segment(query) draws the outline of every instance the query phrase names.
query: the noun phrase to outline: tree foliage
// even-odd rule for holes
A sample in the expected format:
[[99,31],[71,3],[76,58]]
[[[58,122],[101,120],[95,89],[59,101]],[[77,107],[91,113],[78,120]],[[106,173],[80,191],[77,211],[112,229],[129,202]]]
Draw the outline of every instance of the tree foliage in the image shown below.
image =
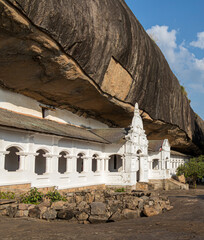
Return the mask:
[[193,182],[194,185],[196,185],[196,181],[199,179],[200,179],[204,178],[204,155],[200,155],[202,156],[192,158],[187,162],[183,165],[179,166],[177,169],[177,174],[178,176],[183,175],[185,176],[185,178]]

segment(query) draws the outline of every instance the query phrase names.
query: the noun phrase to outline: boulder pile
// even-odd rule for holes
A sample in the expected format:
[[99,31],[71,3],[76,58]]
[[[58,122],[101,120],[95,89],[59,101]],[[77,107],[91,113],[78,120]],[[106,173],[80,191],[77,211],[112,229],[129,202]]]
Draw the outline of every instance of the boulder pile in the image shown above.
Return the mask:
[[0,215],[12,217],[28,217],[49,220],[59,219],[86,224],[91,223],[102,223],[119,221],[123,219],[133,219],[144,216],[150,217],[172,209],[170,202],[167,197],[160,196],[158,193],[133,191],[131,192],[117,192],[109,189],[107,190],[86,191],[70,193],[66,193],[66,201],[62,201],[52,202],[48,199],[44,199],[39,205],[29,204],[25,204],[12,201],[4,201],[0,202]]

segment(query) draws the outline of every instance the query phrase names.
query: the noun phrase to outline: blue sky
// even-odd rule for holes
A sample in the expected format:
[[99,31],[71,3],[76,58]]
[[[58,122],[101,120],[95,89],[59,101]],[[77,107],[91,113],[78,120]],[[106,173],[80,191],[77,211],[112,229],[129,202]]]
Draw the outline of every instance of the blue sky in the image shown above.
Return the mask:
[[191,101],[191,105],[193,109],[204,120],[204,0],[125,0],[127,4],[149,35],[153,38],[164,54],[171,68],[179,80],[180,84],[184,86],[188,94],[188,97]]

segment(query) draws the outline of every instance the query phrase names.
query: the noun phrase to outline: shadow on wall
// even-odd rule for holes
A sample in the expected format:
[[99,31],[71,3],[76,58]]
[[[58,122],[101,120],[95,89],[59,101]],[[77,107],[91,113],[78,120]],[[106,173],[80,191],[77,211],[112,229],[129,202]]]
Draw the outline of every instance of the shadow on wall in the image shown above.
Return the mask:
[[202,151],[198,152],[198,155],[204,154],[204,121],[198,116],[197,116],[194,122],[195,126],[195,129],[192,137],[192,141],[198,146],[199,146],[201,150]]

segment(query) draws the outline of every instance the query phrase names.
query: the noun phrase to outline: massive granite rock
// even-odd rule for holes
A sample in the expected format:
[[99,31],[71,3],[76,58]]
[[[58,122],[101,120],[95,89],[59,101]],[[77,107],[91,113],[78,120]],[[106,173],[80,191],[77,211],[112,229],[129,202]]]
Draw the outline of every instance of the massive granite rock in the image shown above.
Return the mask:
[[174,149],[193,154],[200,154],[204,148],[204,128],[203,120],[196,115],[190,107],[188,99],[182,91],[178,81],[170,69],[166,60],[158,47],[149,37],[123,0],[79,0],[0,0],[0,86],[34,98],[43,103],[50,104],[60,108],[67,109],[78,114],[98,119],[112,126],[128,126],[131,121],[135,102],[139,103],[141,114],[144,120],[144,126],[149,139],[155,139],[168,138]]

